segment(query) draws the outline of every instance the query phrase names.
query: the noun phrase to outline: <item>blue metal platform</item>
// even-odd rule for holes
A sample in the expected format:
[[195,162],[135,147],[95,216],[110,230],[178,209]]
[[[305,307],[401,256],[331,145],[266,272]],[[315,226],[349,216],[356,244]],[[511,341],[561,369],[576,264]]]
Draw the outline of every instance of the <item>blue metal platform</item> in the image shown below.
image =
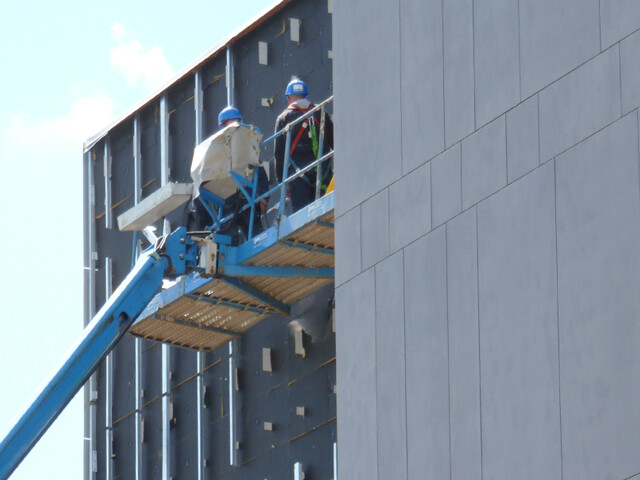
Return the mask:
[[276,314],[288,315],[292,304],[334,279],[334,192],[320,198],[289,217],[282,217],[279,223],[239,246],[220,245],[218,273],[213,277],[195,273],[181,277],[176,284],[158,294],[141,314],[129,331],[136,336],[199,350],[213,350],[237,337],[260,320]]

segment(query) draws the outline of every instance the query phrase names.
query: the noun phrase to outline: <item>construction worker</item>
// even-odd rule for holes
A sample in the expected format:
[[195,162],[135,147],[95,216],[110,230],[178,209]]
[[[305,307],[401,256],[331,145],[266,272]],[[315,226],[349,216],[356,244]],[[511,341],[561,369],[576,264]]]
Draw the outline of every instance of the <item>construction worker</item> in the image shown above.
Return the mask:
[[[289,154],[294,164],[289,166],[287,176],[290,176],[296,172],[296,167],[300,170],[317,159],[320,139],[321,114],[319,110],[306,120],[292,128]],[[298,78],[293,78],[286,88],[285,94],[288,106],[277,118],[275,130],[277,132],[306,113],[315,106],[308,100],[308,90],[305,82]],[[292,206],[294,212],[315,200],[316,169],[314,169],[289,183],[289,189]],[[284,134],[275,140],[276,173],[282,182],[285,152],[286,138]],[[333,148],[333,125],[329,114],[325,115],[323,152],[326,153]],[[327,161],[322,166],[323,180],[330,177],[330,166]]]
[[[231,236],[234,244],[240,243],[240,235],[247,238],[250,220],[250,208],[240,212],[240,209],[248,202],[243,194],[238,190],[225,200],[221,214],[222,218],[234,214],[232,218],[223,224],[219,232]],[[188,224],[198,230],[204,229],[206,225],[210,225],[212,220],[206,210],[198,199],[191,208],[190,212],[193,218],[193,223]],[[239,110],[233,106],[228,106],[221,110],[218,116],[218,125],[220,130],[234,123],[242,123],[244,119]],[[253,226],[253,236],[259,233],[264,229],[260,219],[260,213],[266,213],[268,206],[268,199],[262,199],[256,209]],[[257,167],[258,177],[257,195],[260,195],[268,190],[269,184],[268,178],[263,166]]]
[[[246,237],[248,233],[250,218],[250,208],[240,212],[240,210],[247,202],[243,194],[239,190],[226,199],[222,211],[222,216],[225,217],[235,212],[235,216],[224,225],[220,233],[227,233],[234,237],[237,232]],[[218,121],[218,127],[222,129],[234,123],[242,123],[244,119],[239,110],[233,106],[228,106],[219,112]],[[260,233],[263,229],[260,219],[260,213],[266,213],[268,206],[268,200],[263,198],[256,207],[253,225],[253,235]],[[269,186],[269,181],[263,166],[257,167],[258,176],[257,196],[267,191]]]

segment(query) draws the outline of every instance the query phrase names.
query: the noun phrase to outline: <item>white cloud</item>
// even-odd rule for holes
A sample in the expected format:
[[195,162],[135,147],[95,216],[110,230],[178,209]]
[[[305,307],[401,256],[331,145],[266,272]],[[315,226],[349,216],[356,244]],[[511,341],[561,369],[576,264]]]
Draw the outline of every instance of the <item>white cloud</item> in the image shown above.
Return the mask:
[[121,23],[115,23],[111,26],[112,42],[115,44],[111,47],[110,54],[111,67],[122,74],[132,85],[142,85],[150,91],[158,87],[172,77],[175,73],[165,57],[161,46],[157,45],[145,48],[132,31],[125,28]]
[[75,144],[81,147],[82,141],[86,140],[89,136],[95,134],[111,120],[113,112],[113,102],[105,93],[78,98],[70,103],[68,112],[60,117],[37,119],[26,113],[20,113],[9,117],[9,124],[5,132],[6,138],[16,145],[36,144],[43,147],[66,144]]

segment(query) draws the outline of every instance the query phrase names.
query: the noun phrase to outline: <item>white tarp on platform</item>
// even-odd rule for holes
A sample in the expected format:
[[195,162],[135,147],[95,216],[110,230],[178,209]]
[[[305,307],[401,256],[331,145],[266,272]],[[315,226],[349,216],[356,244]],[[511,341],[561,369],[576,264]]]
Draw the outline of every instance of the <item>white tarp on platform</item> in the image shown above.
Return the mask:
[[199,195],[200,186],[202,186],[224,200],[236,192],[237,187],[231,175],[232,170],[236,173],[246,178],[252,172],[252,168],[259,165],[260,143],[262,135],[255,127],[236,123],[226,127],[205,140],[195,148],[191,168],[191,175],[194,186],[194,199]]

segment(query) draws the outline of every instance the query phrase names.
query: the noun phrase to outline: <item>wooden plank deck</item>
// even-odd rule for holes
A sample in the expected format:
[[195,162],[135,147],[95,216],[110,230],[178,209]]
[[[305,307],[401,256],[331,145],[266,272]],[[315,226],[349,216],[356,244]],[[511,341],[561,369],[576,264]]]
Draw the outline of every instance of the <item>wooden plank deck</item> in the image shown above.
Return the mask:
[[[191,292],[187,292],[134,324],[129,332],[134,336],[203,351],[215,350],[238,336],[263,319],[279,313],[274,307],[266,304],[245,291],[218,278],[212,279]],[[246,265],[312,267],[334,267],[334,230],[332,226],[334,219],[333,210],[318,219],[303,226],[246,262]],[[240,277],[244,282],[287,305],[294,303],[326,284],[332,282],[334,278],[302,277]]]

